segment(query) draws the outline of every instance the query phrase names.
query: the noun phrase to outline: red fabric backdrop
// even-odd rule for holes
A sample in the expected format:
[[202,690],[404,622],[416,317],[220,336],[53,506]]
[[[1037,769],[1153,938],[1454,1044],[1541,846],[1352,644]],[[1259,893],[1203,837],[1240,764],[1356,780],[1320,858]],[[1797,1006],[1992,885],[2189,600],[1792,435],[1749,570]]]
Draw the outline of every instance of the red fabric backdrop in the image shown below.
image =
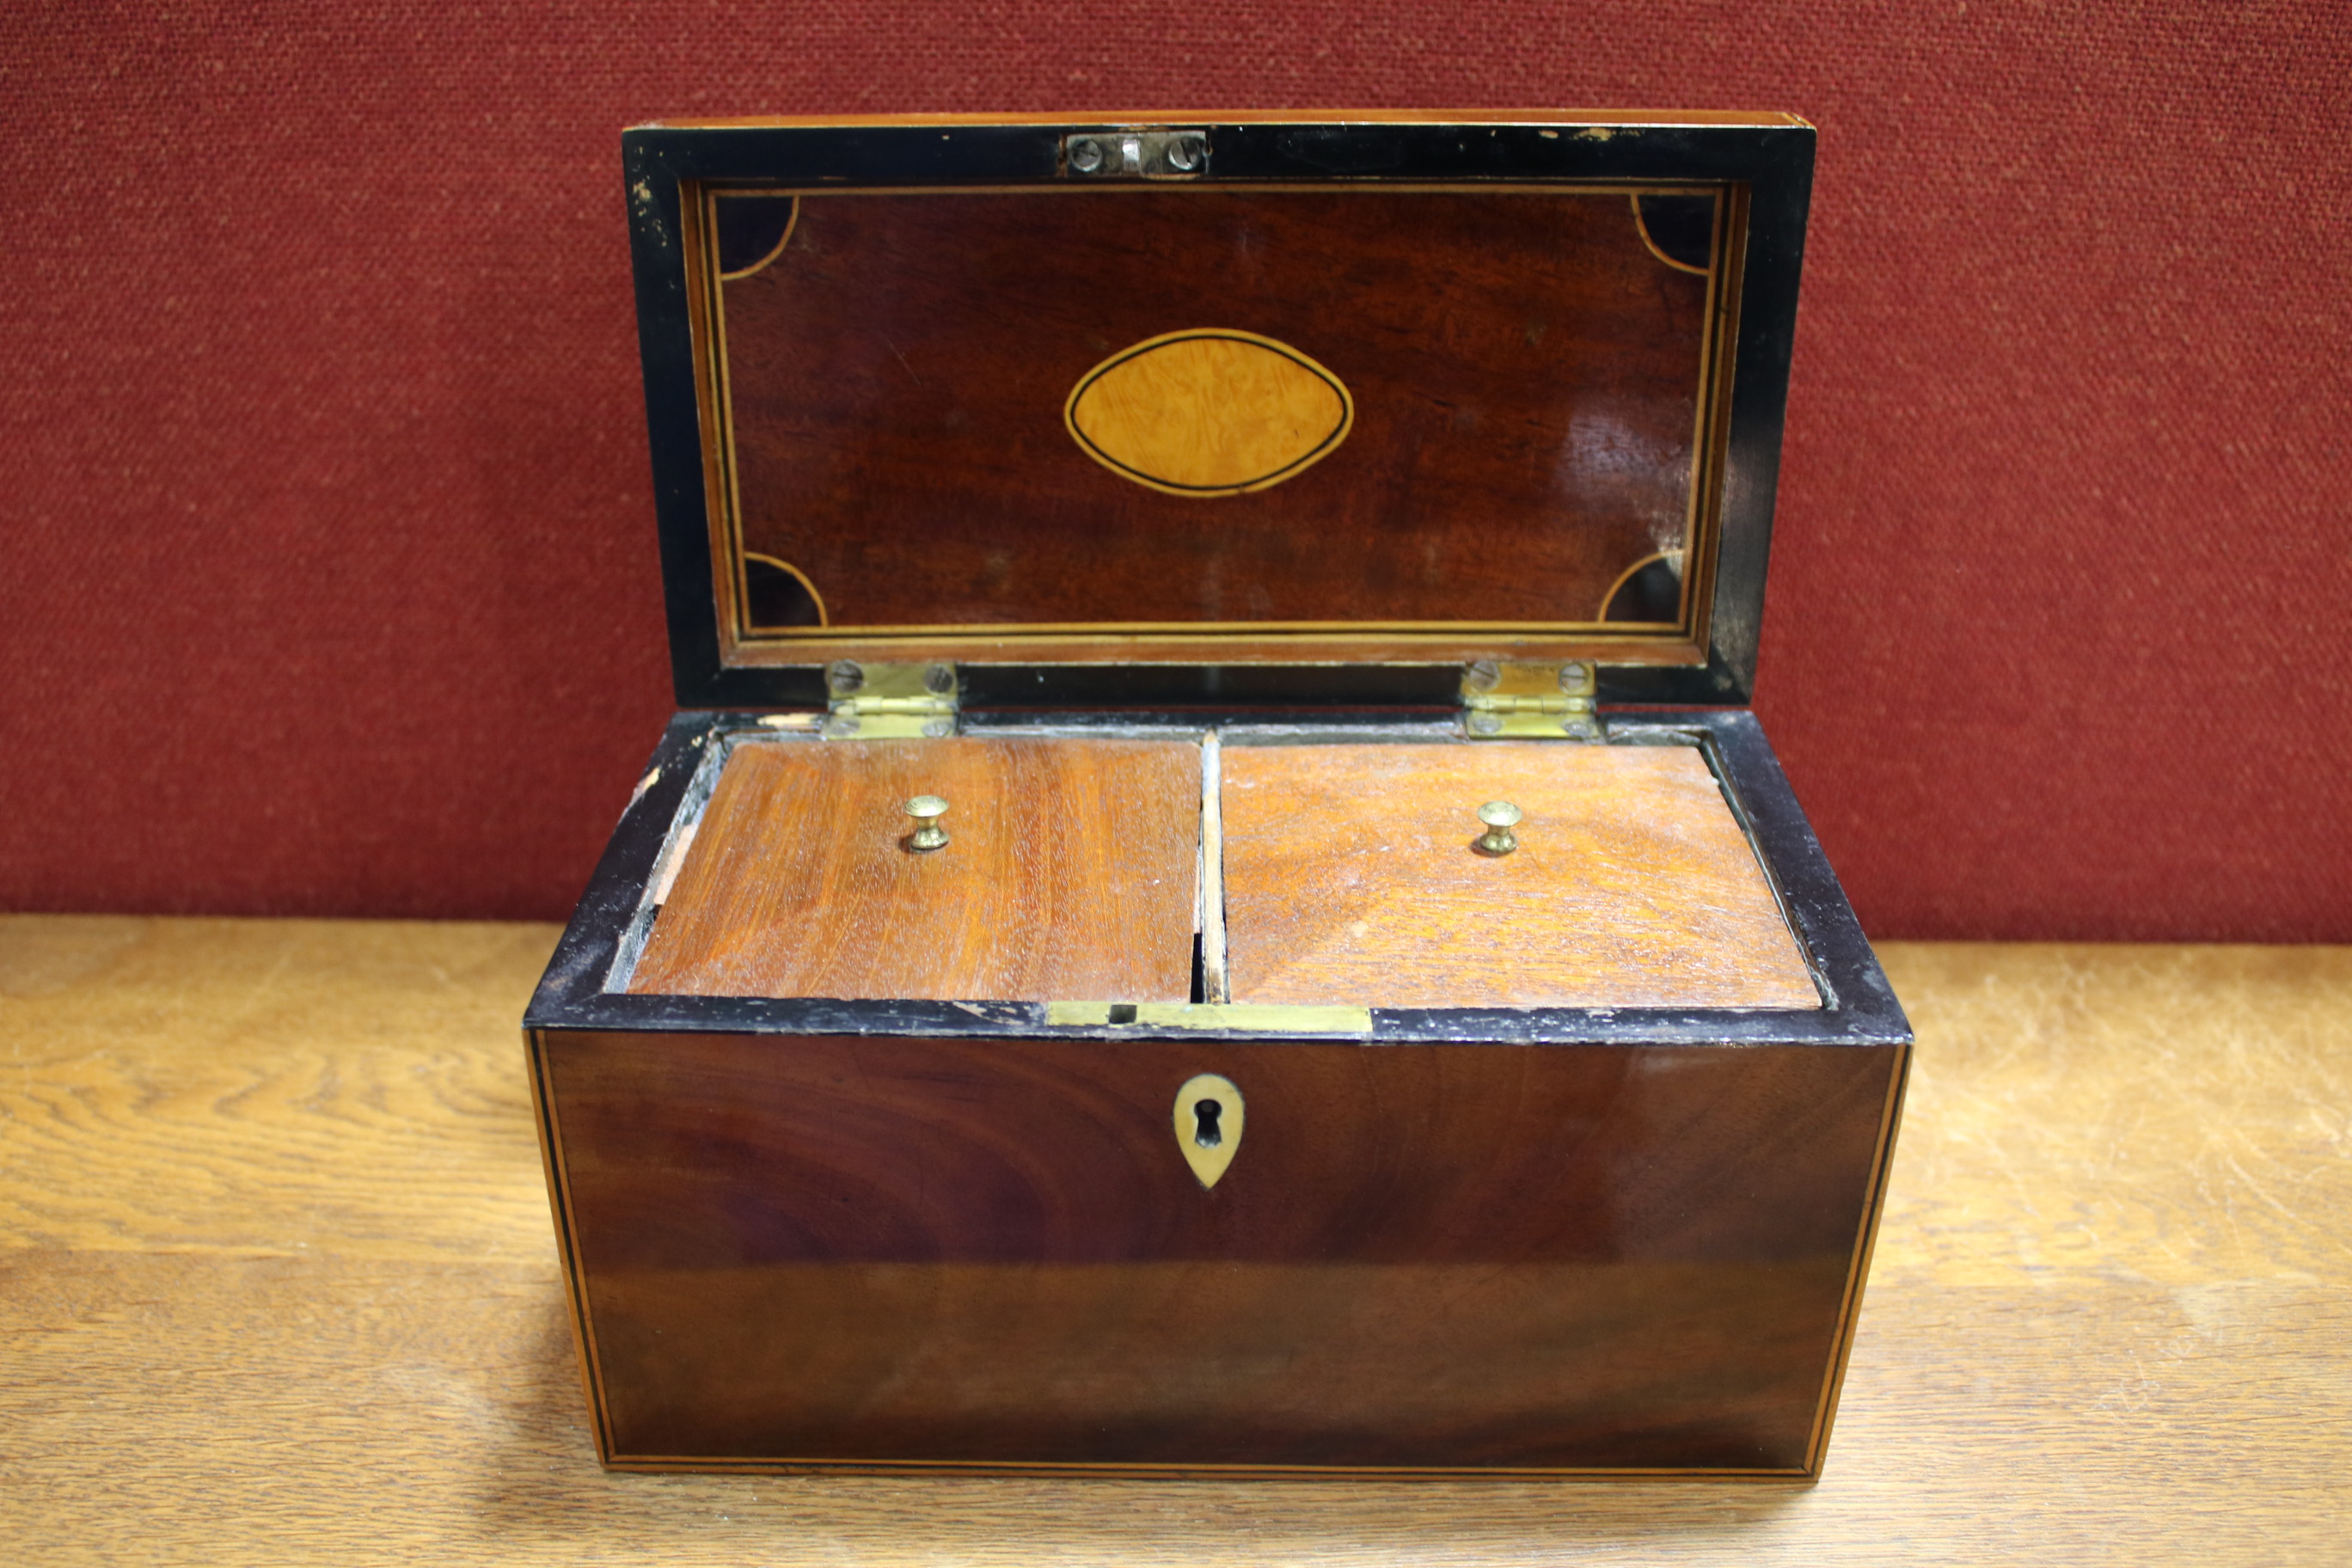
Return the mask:
[[1878,936],[2352,940],[2352,685],[2337,647],[2352,596],[2347,216],[2352,182],[2352,26],[2342,5],[1703,4],[1417,5],[1399,0],[1193,9],[1159,0],[879,5],[411,7],[338,5],[11,7],[0,24],[9,223],[1,301],[0,908],[550,917],[569,909],[669,708],[616,152],[622,124],[664,114],[1240,106],[1659,105],[1794,109],[1822,132],[1758,707],[1868,928]]

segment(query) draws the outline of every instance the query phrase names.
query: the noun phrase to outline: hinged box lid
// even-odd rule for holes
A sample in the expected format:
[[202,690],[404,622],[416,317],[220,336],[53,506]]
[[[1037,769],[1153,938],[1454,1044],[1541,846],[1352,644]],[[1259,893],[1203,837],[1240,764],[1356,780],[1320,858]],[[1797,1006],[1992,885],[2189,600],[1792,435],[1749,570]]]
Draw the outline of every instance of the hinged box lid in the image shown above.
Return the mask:
[[639,127],[624,137],[640,322],[677,690],[686,706],[821,705],[834,661],[954,662],[967,703],[1452,702],[1471,663],[1595,660],[1601,700],[1743,703],[1752,679],[1812,158],[1812,129],[1787,115],[1559,113],[1483,121],[1366,115],[1310,121],[1205,114],[1116,121],[736,121]]

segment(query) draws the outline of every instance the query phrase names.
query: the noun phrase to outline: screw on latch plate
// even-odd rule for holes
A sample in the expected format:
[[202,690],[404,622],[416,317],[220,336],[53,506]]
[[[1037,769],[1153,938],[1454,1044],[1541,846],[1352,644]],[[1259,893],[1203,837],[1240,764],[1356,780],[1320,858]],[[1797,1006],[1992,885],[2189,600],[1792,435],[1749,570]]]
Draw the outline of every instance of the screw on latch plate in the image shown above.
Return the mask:
[[1213,1188],[1230,1166],[1241,1142],[1244,1125],[1244,1105],[1238,1087],[1223,1076],[1203,1073],[1188,1079],[1178,1090],[1173,1109],[1173,1125],[1177,1143],[1191,1170],[1204,1189]]
[[1209,137],[1204,130],[1173,130],[1111,131],[1077,133],[1062,139],[1062,166],[1068,174],[1090,178],[1191,178],[1205,174],[1210,157]]

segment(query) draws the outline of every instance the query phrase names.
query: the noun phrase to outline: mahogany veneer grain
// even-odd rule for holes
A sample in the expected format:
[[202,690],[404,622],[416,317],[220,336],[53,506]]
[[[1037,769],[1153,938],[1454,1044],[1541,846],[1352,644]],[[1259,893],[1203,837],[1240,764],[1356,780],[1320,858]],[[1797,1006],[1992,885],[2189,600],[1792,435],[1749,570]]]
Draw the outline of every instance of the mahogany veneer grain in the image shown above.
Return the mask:
[[[1106,623],[1591,622],[1621,573],[1658,550],[1655,520],[1689,511],[1709,321],[1710,281],[1664,263],[1645,246],[1624,191],[1497,186],[1460,191],[1105,187],[1024,193],[809,194],[773,262],[719,288],[740,539],[714,538],[719,555],[741,548],[790,563],[814,584],[835,626]],[[1148,489],[1089,458],[1064,426],[1065,401],[1104,357],[1165,333],[1204,328],[1267,335],[1314,359],[1350,390],[1356,427],[1330,457],[1274,489],[1207,500]]]
[[[1181,1002],[1190,994],[1198,849],[1200,772],[1198,748],[1188,742],[961,738],[916,742],[754,742],[731,756],[629,984],[632,992],[873,999],[1021,1000],[1109,998]],[[949,847],[926,855],[908,851],[905,801],[924,793],[947,798]]]
[[[1822,998],[1754,853],[1700,752],[1696,748],[1501,742],[1226,747],[1223,765],[1223,861],[1232,996],[1237,1002],[1441,1007],[1506,1005],[1819,1007]],[[1475,853],[1478,805],[1497,798],[1521,806],[1517,850],[1497,858]]]
[[[1644,1466],[1798,1472],[1815,1459],[1905,1047],[1448,1046],[547,1033],[536,1049],[582,1284],[602,1423],[613,1463],[852,1461],[1275,1467]],[[1178,1087],[1202,1070],[1229,1077],[1249,1101],[1247,1133],[1216,1187],[1195,1182],[1168,1122]]]

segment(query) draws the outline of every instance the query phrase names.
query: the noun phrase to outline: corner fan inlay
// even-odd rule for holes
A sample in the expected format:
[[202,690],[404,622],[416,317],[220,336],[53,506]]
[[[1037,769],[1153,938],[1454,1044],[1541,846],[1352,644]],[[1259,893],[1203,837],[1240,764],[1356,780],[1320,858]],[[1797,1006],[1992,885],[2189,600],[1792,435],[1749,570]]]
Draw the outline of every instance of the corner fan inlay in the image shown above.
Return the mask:
[[1335,374],[1297,350],[1270,338],[1237,331],[1203,329],[1162,334],[1134,344],[1093,367],[1076,385],[1064,410],[1070,433],[1089,457],[1123,478],[1165,493],[1195,496],[1232,495],[1264,489],[1294,477],[1339,447],[1352,424],[1352,398]]

